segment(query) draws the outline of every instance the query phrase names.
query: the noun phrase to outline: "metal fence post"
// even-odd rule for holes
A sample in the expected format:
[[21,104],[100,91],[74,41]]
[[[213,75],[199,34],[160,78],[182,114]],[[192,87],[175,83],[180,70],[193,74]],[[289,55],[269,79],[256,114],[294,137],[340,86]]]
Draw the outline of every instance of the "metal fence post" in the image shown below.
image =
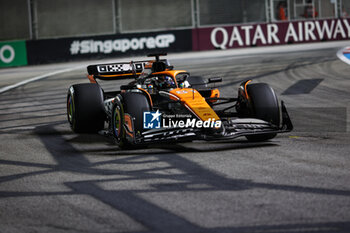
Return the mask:
[[38,29],[37,12],[37,4],[36,0],[28,0],[29,16],[29,21],[30,35],[30,39],[34,40],[38,39]]
[[118,0],[112,0],[113,8],[114,25],[114,33],[116,34],[120,34],[120,21],[119,23],[120,19],[119,8],[120,7],[119,2]]
[[193,16],[192,14],[194,24],[193,25],[195,28],[199,28],[200,24],[199,13],[199,0],[192,0],[193,8]]
[[31,1],[29,0],[27,0],[28,14],[28,21],[29,35],[29,39],[33,39],[32,23],[32,18],[31,5]]
[[265,0],[266,12],[266,22],[268,23],[272,22],[273,16],[272,17],[273,12],[272,8],[271,4],[272,6],[272,0]]

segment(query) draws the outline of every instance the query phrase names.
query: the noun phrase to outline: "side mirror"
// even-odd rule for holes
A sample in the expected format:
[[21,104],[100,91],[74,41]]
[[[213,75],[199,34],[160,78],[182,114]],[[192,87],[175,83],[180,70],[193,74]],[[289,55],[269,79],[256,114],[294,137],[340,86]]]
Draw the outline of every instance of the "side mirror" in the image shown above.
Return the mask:
[[213,77],[215,78],[210,78],[208,79],[208,83],[213,83],[222,82],[222,78],[220,77]]

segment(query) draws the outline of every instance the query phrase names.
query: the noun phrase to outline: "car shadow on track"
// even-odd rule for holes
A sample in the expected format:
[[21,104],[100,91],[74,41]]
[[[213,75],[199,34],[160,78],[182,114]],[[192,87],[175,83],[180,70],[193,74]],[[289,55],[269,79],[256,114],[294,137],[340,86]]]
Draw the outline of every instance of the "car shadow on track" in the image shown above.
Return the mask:
[[[54,173],[60,174],[65,173],[80,175],[80,179],[66,180],[57,185],[63,185],[70,190],[48,192],[50,191],[26,192],[0,191],[0,198],[38,196],[44,197],[53,196],[86,195],[106,204],[116,210],[124,213],[135,221],[141,223],[149,230],[144,232],[228,232],[307,232],[315,229],[326,230],[330,227],[337,232],[345,232],[350,226],[350,222],[330,222],[270,225],[218,227],[208,228],[201,226],[192,222],[184,216],[176,214],[170,209],[147,200],[140,195],[147,193],[158,194],[172,192],[178,193],[195,192],[199,195],[203,192],[216,192],[220,191],[233,192],[257,189],[263,189],[269,191],[287,191],[293,193],[306,193],[326,195],[332,195],[350,197],[350,190],[341,190],[283,184],[263,183],[245,179],[236,179],[225,176],[200,165],[199,164],[180,155],[176,152],[204,152],[199,148],[193,149],[179,145],[156,146],[148,152],[144,150],[131,151],[130,156],[116,157],[112,159],[104,158],[96,162],[91,162],[85,152],[94,152],[93,150],[81,151],[71,144],[62,133],[50,125],[36,127],[34,133],[39,138],[54,161],[54,164],[43,164],[36,162],[27,162],[0,160],[0,164],[4,164],[37,168],[46,168],[42,170],[0,177],[0,183],[12,181],[33,176]],[[214,148],[208,148],[212,151],[218,151],[217,147],[222,147],[226,150],[251,148],[253,146],[277,146],[273,143],[257,144],[238,142],[236,143],[217,143]],[[73,138],[75,142],[87,143],[96,137],[84,136],[80,138]],[[115,186],[108,189],[104,188],[103,183],[109,183],[128,184],[125,186]],[[141,182],[149,184],[135,189],[131,187],[134,182]],[[124,151],[118,150],[113,152],[116,148],[111,148],[112,155],[118,154],[125,155]],[[155,165],[160,162],[167,165],[160,167]],[[173,168],[181,172],[172,173]],[[156,153],[152,150],[160,150],[164,150]],[[103,165],[109,165],[105,169]],[[207,213],[209,218],[211,213]]]
[[[144,155],[150,155],[170,153],[200,153],[213,152],[233,150],[246,149],[258,148],[279,146],[278,144],[271,142],[258,143],[242,142],[233,142],[225,144],[212,142],[206,143],[204,147],[203,144],[204,143],[192,142],[191,143],[163,144],[153,144],[149,145],[139,146],[129,149],[121,149],[116,145],[111,143],[108,148],[85,148],[79,149],[80,152],[89,154],[94,153],[98,155],[113,156],[119,156]],[[73,140],[76,142],[89,143],[85,141],[82,142],[82,138],[77,138]],[[101,143],[106,142],[101,139],[100,140]]]
[[[97,153],[101,155],[112,155],[117,156],[128,155],[151,154],[175,153],[177,152],[182,153],[205,152],[209,152],[244,149],[248,149],[260,147],[270,147],[279,146],[278,141],[256,142],[250,142],[244,139],[219,141],[203,141],[181,142],[159,143],[144,145],[136,145],[128,149],[120,149],[111,137],[104,136],[96,134],[82,134],[76,135],[67,130],[68,131],[59,131],[70,138],[64,140],[68,143],[79,144],[85,145],[83,144],[100,143],[107,146],[92,148],[81,148],[78,150],[82,153]],[[45,132],[40,135],[49,135],[52,133]]]

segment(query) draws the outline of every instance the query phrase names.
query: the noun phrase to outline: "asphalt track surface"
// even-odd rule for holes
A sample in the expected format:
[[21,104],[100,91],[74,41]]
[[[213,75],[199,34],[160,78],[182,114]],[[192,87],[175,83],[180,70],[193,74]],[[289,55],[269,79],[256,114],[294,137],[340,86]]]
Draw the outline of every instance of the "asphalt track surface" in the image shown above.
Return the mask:
[[[249,143],[244,138],[228,142],[196,142],[181,144],[155,145],[144,149],[121,150],[109,139],[99,135],[77,135],[72,133],[66,121],[65,99],[68,87],[72,84],[87,82],[84,68],[60,74],[16,88],[0,95],[0,232],[219,232],[350,232],[350,140],[349,136],[350,66],[336,58],[337,47],[324,49],[241,55],[223,56],[175,59],[171,61],[177,68],[186,69],[193,75],[201,75],[205,77],[224,77],[220,87],[223,95],[235,96],[240,82],[247,79],[270,84],[287,106],[295,127],[293,132],[280,135],[271,141],[263,143]],[[29,75],[20,68],[7,70],[13,76]],[[34,72],[39,67],[30,67],[29,71]],[[126,82],[122,81],[112,84],[116,86]]]

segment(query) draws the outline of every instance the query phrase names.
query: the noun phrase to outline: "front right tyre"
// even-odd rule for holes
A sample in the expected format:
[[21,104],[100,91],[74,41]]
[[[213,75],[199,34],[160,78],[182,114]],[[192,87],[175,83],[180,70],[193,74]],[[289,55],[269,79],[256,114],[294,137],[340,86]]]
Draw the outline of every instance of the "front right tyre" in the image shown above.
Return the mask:
[[96,84],[87,83],[89,84],[79,84],[73,85],[69,88],[67,96],[67,118],[71,128],[75,133],[96,133],[104,128],[104,123],[106,119],[106,115],[104,111],[103,94],[102,89]]
[[[274,125],[278,127],[280,123],[280,111],[277,97],[274,91],[268,84],[264,83],[258,83],[252,84],[247,85],[247,92],[249,97],[248,102],[249,100],[251,111],[251,117],[263,120]],[[261,141],[266,141],[273,138],[278,134],[274,133],[266,133],[268,134],[264,134],[250,135],[245,137],[250,141],[258,142]]]

